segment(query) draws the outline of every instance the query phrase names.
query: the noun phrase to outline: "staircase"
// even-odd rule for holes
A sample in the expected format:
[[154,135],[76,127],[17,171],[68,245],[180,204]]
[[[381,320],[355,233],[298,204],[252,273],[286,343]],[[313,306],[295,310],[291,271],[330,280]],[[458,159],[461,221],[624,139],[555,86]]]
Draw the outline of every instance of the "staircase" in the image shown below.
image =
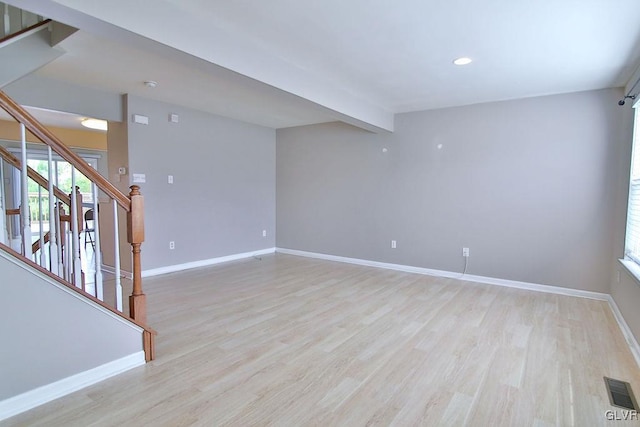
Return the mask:
[[[0,187],[0,249],[16,257],[86,297],[94,300],[144,329],[144,349],[147,362],[153,359],[153,337],[155,332],[146,325],[146,297],[142,289],[140,250],[144,237],[144,202],[138,186],[132,186],[126,196],[66,146],[53,134],[6,94],[0,90],[0,106],[20,124],[22,138],[21,159],[4,148],[0,148],[0,175],[5,183],[4,175],[14,169],[13,176],[20,175],[20,186],[13,185],[14,191],[7,191],[6,185]],[[125,275],[120,268],[121,253],[120,248],[122,244],[119,230],[126,216],[126,239],[131,247],[132,263],[132,293],[129,297],[129,315],[123,314],[123,291],[122,280]],[[43,176],[28,166],[28,155],[26,147],[26,134],[27,130],[47,146],[48,156],[47,177]],[[110,229],[114,264],[112,271],[113,290],[112,307],[108,304],[104,291],[105,277],[102,256],[107,245],[103,245],[101,230]],[[54,169],[54,155],[71,164],[71,187],[68,194],[55,185],[58,179]],[[32,228],[33,213],[29,206],[29,184],[37,187],[37,234],[33,237]],[[76,182],[79,173],[90,181],[92,202],[87,206]],[[86,236],[83,210],[97,212],[93,217],[92,236]],[[109,212],[103,212],[98,203],[99,196],[110,200],[99,204],[110,207]],[[92,237],[91,252],[87,252],[87,244],[82,244],[81,237],[85,239]],[[17,206],[8,207],[9,193],[13,193],[11,199],[17,202]],[[101,224],[107,217],[112,221],[110,227]]]
[[[78,312],[86,311],[87,305],[99,313],[97,322],[102,324],[105,315],[120,325],[130,325],[128,341],[122,347],[131,350],[131,330],[137,331],[138,363],[142,363],[142,348],[146,363],[154,359],[154,330],[147,325],[145,296],[142,286],[140,250],[144,239],[144,202],[138,186],[131,186],[128,194],[123,193],[101,175],[5,93],[0,90],[0,107],[16,121],[21,131],[21,149],[8,150],[0,146],[0,279],[6,311],[12,294],[39,295],[31,300],[17,302],[25,309],[16,308],[20,318],[10,318],[11,322],[28,323],[38,316],[30,316],[28,311],[60,299],[45,297],[50,287],[72,296],[71,300],[84,302]],[[1,3],[0,11],[3,15],[0,27],[0,88],[60,56],[63,52],[53,46],[76,30]],[[32,396],[27,393],[10,399],[14,392],[0,384],[0,418],[35,406]],[[85,333],[75,339],[95,343],[105,333],[104,341],[119,339],[111,329],[103,331],[85,323],[96,319],[96,314],[77,319],[75,314],[70,317],[74,323],[81,322]],[[46,167],[37,169],[29,167],[30,157],[26,142],[27,131],[43,143],[47,154]],[[63,188],[57,166],[60,162],[70,165],[71,184]],[[36,347],[27,339],[4,344],[24,346],[21,351]],[[109,355],[104,343],[99,343],[100,355],[106,361],[121,354]],[[122,371],[123,365],[106,364],[110,375]],[[22,409],[16,409],[15,401],[26,395],[28,401]],[[56,307],[57,319],[64,319],[66,308]],[[93,382],[96,369],[89,363],[86,369]],[[36,394],[49,390],[41,384],[33,384]],[[71,323],[53,326],[53,330],[72,327]],[[130,273],[121,269],[121,264],[132,265]],[[123,289],[132,286],[129,298],[125,298]],[[38,404],[55,397],[47,396],[41,398]],[[80,180],[86,188],[80,192]],[[45,370],[43,376],[50,374]]]
[[55,46],[76,31],[77,29],[61,23],[43,18],[30,12],[16,8],[0,1],[0,12],[2,16],[0,23],[0,64],[0,88],[36,70],[64,54],[63,50]]

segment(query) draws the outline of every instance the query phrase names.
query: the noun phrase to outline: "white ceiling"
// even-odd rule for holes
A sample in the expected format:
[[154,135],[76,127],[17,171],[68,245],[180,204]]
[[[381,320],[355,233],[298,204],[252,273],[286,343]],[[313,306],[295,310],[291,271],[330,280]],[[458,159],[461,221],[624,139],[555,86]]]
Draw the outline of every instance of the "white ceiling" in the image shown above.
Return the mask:
[[[37,72],[43,75],[121,93],[132,93],[276,128],[339,120],[373,129],[393,130],[393,113],[430,109],[533,96],[623,86],[640,61],[640,1],[636,0],[359,0],[232,0],[111,0],[107,7],[103,0],[9,0],[14,4],[82,29],[61,45],[68,53]],[[452,66],[452,60],[463,55],[475,59],[471,66],[461,67]],[[151,92],[140,83],[148,79],[158,80],[159,86]]]

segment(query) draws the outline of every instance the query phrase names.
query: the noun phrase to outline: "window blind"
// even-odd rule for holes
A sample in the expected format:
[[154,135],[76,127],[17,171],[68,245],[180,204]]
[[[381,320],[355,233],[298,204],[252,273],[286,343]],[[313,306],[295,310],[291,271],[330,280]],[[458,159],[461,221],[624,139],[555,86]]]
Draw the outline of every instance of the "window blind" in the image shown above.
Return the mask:
[[633,138],[633,144],[631,170],[630,179],[628,209],[625,245],[625,258],[629,259],[640,265],[640,141],[640,108],[635,108],[635,114]]

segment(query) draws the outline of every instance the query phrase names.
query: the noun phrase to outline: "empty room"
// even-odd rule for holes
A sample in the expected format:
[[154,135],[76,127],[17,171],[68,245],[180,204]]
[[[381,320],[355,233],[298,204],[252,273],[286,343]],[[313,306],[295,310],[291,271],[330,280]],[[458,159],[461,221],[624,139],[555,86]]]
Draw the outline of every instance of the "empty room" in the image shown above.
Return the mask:
[[640,4],[637,0],[483,1],[239,1],[11,0],[0,3],[0,259],[0,426],[267,426],[570,426],[639,425],[640,361],[640,115]]

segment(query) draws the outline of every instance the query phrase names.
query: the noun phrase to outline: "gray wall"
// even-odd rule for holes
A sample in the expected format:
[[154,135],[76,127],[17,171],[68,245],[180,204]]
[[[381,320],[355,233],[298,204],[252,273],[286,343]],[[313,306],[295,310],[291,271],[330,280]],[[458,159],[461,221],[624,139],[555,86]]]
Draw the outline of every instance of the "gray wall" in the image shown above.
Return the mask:
[[[275,130],[133,96],[128,96],[128,132],[129,180],[134,173],[146,174],[146,183],[140,184],[145,200],[145,228],[146,240],[142,247],[143,270],[169,266],[273,247],[275,243]],[[149,125],[130,123],[133,114],[149,116]],[[170,113],[179,114],[179,123],[169,123]],[[168,184],[167,179],[170,174],[174,176],[174,184]],[[169,241],[175,241],[175,250],[169,250]],[[262,230],[267,230],[267,237],[262,237]]]
[[[611,207],[618,203],[614,188],[620,181],[620,147],[627,144],[628,132],[622,129],[625,115],[617,105],[621,90],[604,90],[397,115],[394,134],[371,134],[343,124],[325,124],[278,130],[277,139],[277,246],[321,253],[458,272],[463,270],[462,246],[470,248],[469,274],[609,293],[613,259],[614,229],[619,220]],[[397,240],[398,249],[390,249],[391,239]]]
[[4,253],[0,252],[0,269],[2,276],[0,283],[0,317],[0,335],[2,342],[0,350],[0,401],[138,352],[142,351],[142,333],[60,289],[10,261]]

